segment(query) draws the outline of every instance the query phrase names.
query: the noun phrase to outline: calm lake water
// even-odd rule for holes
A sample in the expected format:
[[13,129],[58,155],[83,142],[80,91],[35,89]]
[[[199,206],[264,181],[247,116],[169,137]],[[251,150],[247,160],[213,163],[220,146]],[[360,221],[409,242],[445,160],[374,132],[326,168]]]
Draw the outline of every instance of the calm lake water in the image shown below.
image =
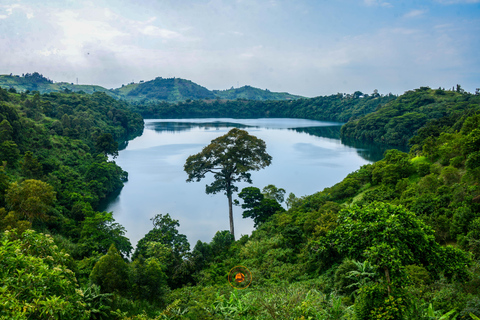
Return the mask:
[[[241,128],[266,142],[268,153],[273,157],[272,164],[263,170],[252,172],[253,186],[261,189],[269,184],[286,189],[287,195],[292,192],[298,197],[312,194],[341,181],[347,174],[356,170],[363,165],[380,159],[384,149],[365,145],[348,145],[339,140],[340,123],[294,119],[163,119],[161,120],[145,120],[145,129],[143,135],[131,140],[115,161],[129,174],[129,180],[116,198],[110,201],[105,207],[105,211],[113,211],[116,221],[126,228],[128,237],[134,246],[153,227],[150,218],[159,213],[169,214],[180,223],[179,232],[187,236],[192,248],[198,240],[209,242],[217,231],[229,229],[227,197],[222,193],[211,195],[205,194],[205,185],[213,181],[212,175],[199,182],[186,182],[187,176],[183,169],[186,158],[199,152],[215,138],[226,133],[233,127]],[[242,234],[250,234],[253,229],[253,220],[243,219],[241,207],[234,207],[235,233],[238,239]],[[250,184],[239,184],[239,191]]]

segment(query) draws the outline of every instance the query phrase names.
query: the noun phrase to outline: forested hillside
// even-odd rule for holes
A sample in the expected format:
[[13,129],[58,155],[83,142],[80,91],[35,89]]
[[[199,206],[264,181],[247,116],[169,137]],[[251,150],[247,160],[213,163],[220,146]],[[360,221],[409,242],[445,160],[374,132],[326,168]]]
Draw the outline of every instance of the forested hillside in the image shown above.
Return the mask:
[[267,89],[264,90],[252,87],[247,85],[240,88],[233,88],[226,90],[213,90],[213,92],[218,98],[222,99],[235,100],[239,99],[256,100],[275,100],[273,101],[282,100],[293,100],[298,99],[303,97],[300,96],[292,95],[288,93],[272,92]]
[[3,231],[16,228],[18,236],[28,228],[52,234],[59,245],[69,246],[69,254],[77,259],[96,253],[106,252],[112,241],[126,254],[132,249],[130,243],[123,235],[123,228],[114,223],[111,214],[96,212],[100,201],[121,188],[128,175],[112,161],[108,161],[108,156],[118,156],[118,143],[134,137],[143,132],[143,120],[140,116],[129,111],[125,104],[101,93],[91,95],[71,93],[29,94],[16,94],[0,89],[0,159],[2,163],[0,170],[0,225]]
[[134,83],[114,90],[112,91],[125,99],[131,101],[142,101],[142,103],[150,101],[166,101],[170,102],[183,101],[187,99],[211,99],[215,97],[213,93],[204,87],[194,83],[191,81],[178,78],[170,78],[166,79],[158,77],[153,80],[136,84]]
[[[19,94],[0,90],[0,160],[4,161],[0,173],[0,265],[0,318],[9,319],[419,319],[475,319],[480,316],[480,119],[475,95],[445,91],[445,102],[437,106],[453,112],[425,122],[411,140],[410,153],[389,149],[381,161],[361,167],[339,183],[313,195],[298,198],[291,194],[284,199],[284,186],[252,186],[239,192],[239,203],[246,218],[253,218],[256,226],[254,232],[235,241],[229,231],[218,231],[209,243],[198,241],[192,250],[175,217],[159,214],[152,218],[152,228],[134,249],[110,213],[96,211],[99,200],[120,187],[127,176],[109,157],[117,154],[117,141],[141,133],[143,126],[141,117],[127,109],[132,108],[158,116],[157,111],[188,117],[203,111],[204,116],[215,116],[212,111],[217,110],[219,116],[252,116],[256,114],[345,121],[359,117],[371,110],[406,106],[408,101],[439,94],[429,89],[421,88],[399,97],[356,94],[348,96],[343,94],[288,102],[197,102],[129,106],[100,93],[89,95],[73,93]],[[244,266],[251,272],[253,280],[248,289],[238,290],[230,287],[227,276],[234,266]],[[279,206],[284,200],[287,211]]]
[[53,92],[61,92],[66,91],[92,94],[96,92],[104,92],[116,98],[121,98],[109,90],[97,85],[80,85],[72,83],[60,82],[55,82],[45,77],[37,72],[23,74],[22,76],[16,75],[0,75],[0,87],[15,92],[37,91],[41,94]]
[[[424,127],[427,123],[431,124],[437,128],[437,135],[443,126],[452,126],[461,116],[479,111],[480,96],[478,93],[474,95],[463,91],[458,84],[455,91],[444,90],[440,88],[435,90],[427,87],[422,87],[416,90],[408,91],[397,99],[383,106],[375,112],[362,117],[345,125],[342,129],[342,137],[375,142],[392,145],[407,145],[410,139],[416,134],[419,129]],[[429,133],[423,132],[424,135]]]
[[173,104],[163,102],[159,103],[139,104],[134,106],[133,110],[139,112],[144,118],[170,118],[193,117],[223,117],[246,118],[279,117],[303,118],[317,120],[328,120],[345,122],[375,111],[378,107],[397,98],[391,94],[383,96],[375,92],[369,96],[358,91],[352,94],[339,94],[327,96],[321,96],[314,98],[308,98],[284,101],[258,101],[241,99],[233,101],[225,100],[201,101],[203,100],[190,100]]
[[41,94],[53,92],[75,92],[92,94],[96,92],[103,92],[112,97],[132,102],[138,102],[142,104],[154,102],[183,102],[187,100],[220,99],[234,100],[239,99],[262,100],[292,100],[301,98],[303,97],[285,93],[272,92],[268,90],[263,90],[249,86],[245,86],[240,88],[232,88],[228,90],[214,90],[212,91],[189,80],[178,78],[166,78],[158,77],[152,80],[147,81],[131,82],[115,89],[109,89],[96,85],[90,85],[61,82],[55,82],[36,72],[19,75],[0,75],[0,87],[15,92],[37,91]]

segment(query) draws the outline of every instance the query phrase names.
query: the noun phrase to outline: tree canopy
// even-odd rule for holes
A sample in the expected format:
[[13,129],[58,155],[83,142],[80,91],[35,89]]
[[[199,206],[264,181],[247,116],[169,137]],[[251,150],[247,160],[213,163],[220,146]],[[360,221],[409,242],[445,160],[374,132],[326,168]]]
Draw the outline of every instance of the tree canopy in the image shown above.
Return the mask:
[[272,158],[266,151],[266,145],[264,141],[254,136],[250,135],[245,131],[237,128],[233,128],[226,134],[215,139],[200,152],[187,158],[184,169],[188,175],[187,182],[195,181],[199,181],[204,178],[207,173],[212,173],[215,179],[211,184],[206,186],[206,193],[209,194],[224,191],[228,198],[229,208],[230,231],[233,236],[234,234],[232,199],[233,193],[238,191],[238,187],[234,183],[242,181],[252,183],[250,171],[257,171],[270,165]]

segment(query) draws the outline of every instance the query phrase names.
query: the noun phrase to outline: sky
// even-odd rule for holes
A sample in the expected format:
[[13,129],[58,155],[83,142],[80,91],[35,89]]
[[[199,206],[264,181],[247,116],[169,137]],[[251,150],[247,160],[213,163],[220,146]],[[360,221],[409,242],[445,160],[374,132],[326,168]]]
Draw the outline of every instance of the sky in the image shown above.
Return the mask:
[[38,72],[55,81],[100,85],[107,88],[116,88],[131,82],[147,81],[159,77],[176,77],[190,80],[211,90],[221,90],[248,85],[272,91],[285,92],[310,97],[358,91],[371,94],[375,89],[384,94],[390,93],[399,94],[422,86],[450,88],[459,83],[466,91],[474,92],[480,85],[480,0],[335,0],[97,0],[93,1],[55,0],[0,0],[0,74],[18,74]]

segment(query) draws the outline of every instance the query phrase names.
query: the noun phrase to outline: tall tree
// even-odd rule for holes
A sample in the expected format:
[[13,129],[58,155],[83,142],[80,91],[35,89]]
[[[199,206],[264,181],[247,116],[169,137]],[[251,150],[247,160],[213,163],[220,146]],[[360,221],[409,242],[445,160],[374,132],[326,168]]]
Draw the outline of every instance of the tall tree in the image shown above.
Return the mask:
[[184,169],[188,175],[187,182],[195,181],[199,181],[204,178],[207,173],[213,173],[216,180],[206,187],[206,193],[209,194],[224,191],[228,199],[230,227],[230,232],[234,237],[233,209],[232,207],[233,203],[232,198],[233,193],[238,191],[238,187],[234,185],[236,182],[245,181],[252,184],[250,171],[254,170],[257,171],[270,165],[272,157],[266,152],[266,145],[264,141],[254,136],[250,135],[245,131],[237,128],[233,128],[226,134],[215,139],[200,152],[187,158]]

